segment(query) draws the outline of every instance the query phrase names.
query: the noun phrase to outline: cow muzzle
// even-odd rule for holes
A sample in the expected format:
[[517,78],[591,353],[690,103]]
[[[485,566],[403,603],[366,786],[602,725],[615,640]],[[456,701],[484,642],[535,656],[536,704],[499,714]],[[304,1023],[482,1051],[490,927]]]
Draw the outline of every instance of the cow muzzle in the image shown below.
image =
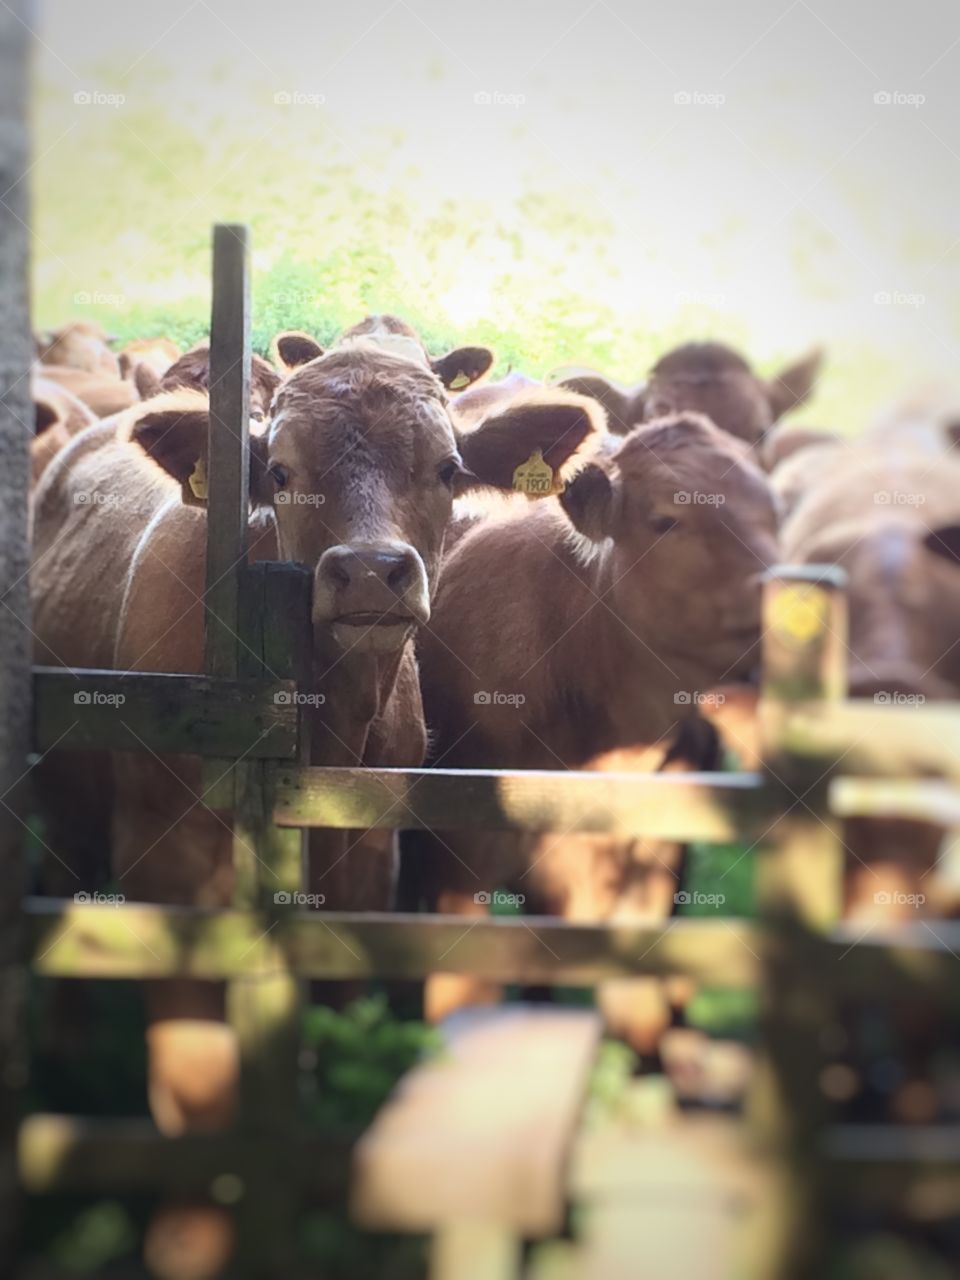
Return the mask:
[[330,548],[320,558],[315,573],[312,619],[315,628],[329,629],[340,648],[361,652],[388,653],[400,648],[415,627],[427,623],[430,615],[429,589],[425,566],[418,552],[410,545],[400,542],[341,545]]

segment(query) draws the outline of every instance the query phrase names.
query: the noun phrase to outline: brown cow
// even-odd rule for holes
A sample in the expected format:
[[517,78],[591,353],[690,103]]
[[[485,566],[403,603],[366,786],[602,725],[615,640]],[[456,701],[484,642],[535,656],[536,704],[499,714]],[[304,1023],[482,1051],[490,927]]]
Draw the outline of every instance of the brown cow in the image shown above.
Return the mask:
[[[138,369],[145,368],[159,380],[170,367],[183,354],[181,348],[171,340],[166,338],[143,338],[127,341],[118,354],[120,376],[128,380],[134,380]],[[150,397],[141,391],[141,396],[145,399]]]
[[96,322],[89,320],[77,320],[65,324],[56,329],[42,332],[35,335],[37,359],[44,364],[69,367],[92,374],[116,378],[120,376],[118,359],[110,349],[109,345],[114,339]]
[[706,414],[716,425],[755,447],[779,418],[809,398],[823,357],[817,350],[768,379],[759,378],[745,358],[731,348],[716,342],[693,342],[679,347],[662,357],[652,369],[647,382],[629,387],[613,382],[599,374],[586,371],[562,376],[558,384],[598,399],[607,411],[611,431],[621,435],[637,424],[673,413],[692,412]]
[[91,409],[64,388],[35,372],[31,381],[32,396],[35,412],[34,437],[31,441],[31,487],[35,487],[43,472],[57,453],[79,432],[96,423],[97,419]]
[[[209,341],[202,341],[172,362],[160,376],[150,364],[140,363],[134,369],[133,378],[142,399],[181,388],[188,388],[205,392],[209,389],[210,367]],[[273,396],[281,382],[281,375],[265,359],[252,352],[250,376],[250,409],[252,418],[259,422],[267,417]]]
[[[559,466],[599,424],[593,403],[556,391],[489,418],[468,436],[457,437],[439,378],[411,361],[365,347],[334,352],[305,364],[281,384],[267,432],[252,439],[251,559],[288,558],[311,566],[314,576],[315,687],[326,697],[315,762],[418,765],[423,757],[425,738],[412,645],[414,630],[427,621],[454,494],[479,482],[509,487],[515,468],[537,448]],[[77,437],[45,473],[34,503],[34,622],[40,662],[137,670],[197,672],[202,666],[205,510],[181,502],[181,489],[205,454],[208,411],[204,395],[181,389],[132,411],[116,430],[107,423]],[[113,861],[124,893],[147,900],[224,906],[229,900],[233,880],[227,815],[213,813],[201,802],[199,763],[191,757],[163,760],[129,752],[114,759]],[[150,991],[151,1104],[164,1132],[221,1125],[231,1111],[235,1060],[230,1035],[212,1028],[196,1052],[210,1055],[209,1070],[199,1076],[180,1050],[185,1033],[196,1039],[205,1022],[184,1026],[183,1018],[220,1019],[223,993],[207,984],[157,984]],[[390,906],[395,859],[390,843],[372,839],[369,853],[313,869],[330,906]]]
[[42,363],[40,367],[45,378],[55,383],[88,406],[98,418],[105,418],[129,409],[140,399],[139,391],[132,382],[121,379],[118,375],[91,372],[73,367]]
[[[563,495],[494,519],[480,520],[462,536],[445,563],[433,618],[420,640],[421,678],[435,761],[451,767],[577,768],[612,750],[648,748],[662,761],[674,750],[679,729],[696,712],[697,694],[749,668],[756,659],[760,603],[759,575],[775,558],[775,508],[768,484],[743,445],[699,415],[683,414],[637,428],[579,471]],[[544,848],[557,851],[541,860],[531,882],[550,910],[579,919],[587,910],[609,915],[615,902],[629,903],[625,884],[654,884],[619,841],[578,837],[573,844],[604,851],[597,865],[611,883],[599,889],[591,875],[575,893],[560,865],[566,841],[490,840],[444,833],[443,842],[428,842],[435,902],[441,909],[475,915],[487,909],[474,895],[504,883],[515,886]],[[431,980],[427,1011],[435,1018],[460,1002],[473,985],[447,976]],[[649,910],[665,907],[659,891],[647,900]]]

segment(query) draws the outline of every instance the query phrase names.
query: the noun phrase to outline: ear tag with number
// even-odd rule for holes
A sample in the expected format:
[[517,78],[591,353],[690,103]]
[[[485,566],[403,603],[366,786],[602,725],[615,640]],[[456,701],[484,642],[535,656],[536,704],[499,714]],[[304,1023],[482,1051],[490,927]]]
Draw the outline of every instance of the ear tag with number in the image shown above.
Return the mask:
[[562,492],[565,487],[564,483],[545,460],[540,449],[535,449],[527,460],[516,468],[513,474],[513,489],[530,497],[544,497],[556,495]]
[[197,461],[187,483],[192,496],[196,503],[201,504],[206,503],[208,498],[208,482],[205,461],[201,456]]
[[460,369],[449,385],[450,390],[458,391],[471,384],[471,380],[468,374]]

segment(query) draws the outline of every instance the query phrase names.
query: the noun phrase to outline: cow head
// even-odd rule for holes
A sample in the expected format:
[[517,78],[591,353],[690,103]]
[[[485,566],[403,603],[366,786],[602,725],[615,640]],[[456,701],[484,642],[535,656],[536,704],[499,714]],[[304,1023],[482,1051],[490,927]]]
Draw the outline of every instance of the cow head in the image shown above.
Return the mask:
[[759,378],[740,354],[719,343],[688,343],[667,354],[654,366],[647,383],[628,388],[590,371],[567,374],[560,379],[560,386],[598,399],[607,411],[611,430],[621,435],[640,423],[671,414],[691,412],[705,414],[720,428],[754,446],[781,416],[800,404],[810,396],[822,358],[817,351],[768,379]]
[[[208,343],[202,342],[181,356],[169,367],[153,388],[151,394],[174,391],[178,388],[187,388],[205,392],[209,390],[210,372],[210,352]],[[268,362],[254,352],[251,357],[250,378],[250,415],[256,422],[266,418],[274,394],[282,378]],[[137,384],[142,398],[146,399],[146,387],[141,387],[139,380]]]
[[781,416],[807,399],[812,391],[822,358],[820,352],[814,352],[768,379],[758,377],[744,358],[730,348],[718,343],[692,343],[680,347],[664,356],[653,368],[644,395],[644,417],[649,420],[671,413],[691,411],[706,414],[717,426],[755,446]]
[[[384,654],[399,651],[416,626],[428,620],[454,497],[480,484],[511,490],[514,471],[537,450],[556,471],[603,422],[593,402],[562,392],[541,392],[494,412],[469,433],[457,433],[441,381],[421,363],[377,348],[350,346],[324,354],[320,351],[285,380],[275,396],[268,428],[251,438],[251,495],[253,504],[273,509],[281,558],[300,562],[314,569],[314,635],[348,651]],[[131,438],[183,485],[189,484],[206,452],[206,405],[202,396],[189,405],[167,405],[140,416],[131,431]]]
[[110,349],[110,345],[114,340],[113,336],[106,333],[97,322],[86,320],[68,322],[56,329],[43,331],[35,335],[35,347],[39,363],[66,366],[109,377],[120,377],[120,370],[117,358]]
[[587,550],[606,558],[604,572],[617,615],[644,644],[714,682],[748,669],[756,658],[755,648],[760,635],[761,574],[776,558],[776,518],[773,497],[766,480],[743,446],[701,415],[680,414],[637,428],[577,474],[560,500],[573,526],[588,542]]

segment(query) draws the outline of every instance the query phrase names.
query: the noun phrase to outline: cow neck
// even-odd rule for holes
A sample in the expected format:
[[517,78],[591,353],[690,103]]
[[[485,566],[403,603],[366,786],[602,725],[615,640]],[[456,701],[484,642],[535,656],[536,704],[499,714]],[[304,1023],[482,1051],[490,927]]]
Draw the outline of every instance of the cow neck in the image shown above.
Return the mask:
[[[568,619],[558,627],[564,637],[557,646],[560,687],[576,691],[575,703],[582,718],[585,738],[599,738],[596,752],[658,741],[670,732],[687,713],[688,708],[675,700],[677,692],[701,692],[712,684],[703,665],[694,658],[678,657],[673,651],[661,652],[652,633],[638,634],[617,618],[608,592],[618,577],[611,556],[600,552],[594,562],[584,593],[568,596]],[[591,595],[602,597],[606,604],[596,604],[585,613],[592,600]],[[582,628],[572,625],[583,614]],[[657,615],[652,604],[651,617]]]
[[364,763],[372,726],[385,715],[397,682],[397,677],[405,651],[413,642],[409,640],[393,654],[379,655],[344,652],[332,646],[319,644],[315,653],[313,690],[324,698],[313,714],[310,757],[313,765],[349,766]]

